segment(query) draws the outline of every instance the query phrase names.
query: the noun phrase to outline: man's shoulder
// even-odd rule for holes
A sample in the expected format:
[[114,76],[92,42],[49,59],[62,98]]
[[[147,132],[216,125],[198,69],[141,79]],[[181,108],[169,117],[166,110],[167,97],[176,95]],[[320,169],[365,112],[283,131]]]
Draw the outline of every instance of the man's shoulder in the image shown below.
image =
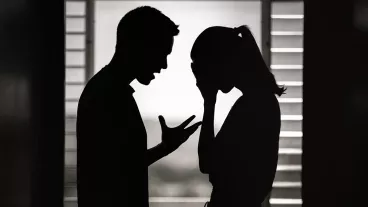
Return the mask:
[[99,72],[94,76],[90,79],[83,90],[83,91],[79,100],[79,105],[84,105],[86,104],[91,106],[95,105],[106,104],[112,106],[116,104],[121,105],[122,101],[125,105],[130,100],[134,100],[133,94],[134,90],[129,85],[125,86],[119,86],[119,84],[114,83],[112,79],[104,73]]
[[94,99],[98,99],[103,93],[102,82],[98,76],[98,74],[97,74],[91,78],[87,83],[84,88],[81,94],[79,101],[80,104],[85,102],[89,102],[93,100]]

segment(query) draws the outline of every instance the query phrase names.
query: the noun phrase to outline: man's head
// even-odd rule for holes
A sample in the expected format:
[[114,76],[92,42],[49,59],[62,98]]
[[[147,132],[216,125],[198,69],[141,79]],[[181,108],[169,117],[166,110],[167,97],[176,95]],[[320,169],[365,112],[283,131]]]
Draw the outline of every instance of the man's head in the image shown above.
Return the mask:
[[[130,67],[125,69],[130,70],[129,73],[134,75],[137,80],[147,86],[154,77],[153,73],[158,72],[162,69],[167,69],[167,57],[171,52],[174,39],[179,33],[178,26],[166,16],[156,9],[148,6],[143,6],[130,11],[120,20],[117,30],[117,40],[115,58],[127,60]],[[123,73],[128,71],[120,71]]]

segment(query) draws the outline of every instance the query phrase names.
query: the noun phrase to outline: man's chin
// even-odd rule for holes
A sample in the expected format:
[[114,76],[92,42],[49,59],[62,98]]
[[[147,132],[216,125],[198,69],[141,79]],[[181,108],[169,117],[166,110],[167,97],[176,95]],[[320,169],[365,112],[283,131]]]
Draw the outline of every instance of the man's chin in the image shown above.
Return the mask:
[[153,79],[149,79],[139,78],[137,80],[140,84],[145,85],[149,85],[150,83]]
[[221,91],[222,93],[226,94],[230,92],[230,90],[231,92],[233,88],[232,87],[230,88],[222,88]]

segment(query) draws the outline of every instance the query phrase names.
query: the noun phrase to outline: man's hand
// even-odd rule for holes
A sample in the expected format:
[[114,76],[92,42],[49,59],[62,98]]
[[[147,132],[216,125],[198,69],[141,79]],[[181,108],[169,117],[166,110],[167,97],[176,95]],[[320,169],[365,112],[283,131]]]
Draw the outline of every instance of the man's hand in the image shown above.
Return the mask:
[[190,137],[198,128],[202,123],[203,122],[198,122],[187,128],[184,128],[195,118],[195,114],[178,126],[173,128],[169,128],[166,124],[164,117],[160,115],[159,118],[160,123],[162,132],[162,143],[161,143],[167,152],[170,153],[174,151]]

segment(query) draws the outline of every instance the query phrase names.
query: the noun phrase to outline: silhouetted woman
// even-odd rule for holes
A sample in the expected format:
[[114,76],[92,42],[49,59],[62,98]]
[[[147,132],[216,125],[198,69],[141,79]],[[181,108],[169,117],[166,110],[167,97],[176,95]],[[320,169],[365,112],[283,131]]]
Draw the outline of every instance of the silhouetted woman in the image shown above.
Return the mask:
[[[210,202],[207,203],[209,207],[231,207],[235,206],[254,207],[259,207],[271,190],[277,167],[280,126],[280,110],[278,101],[275,95],[281,96],[286,89],[278,86],[273,75],[265,63],[254,38],[248,27],[229,28],[216,26],[208,28],[199,35],[194,44],[191,52],[192,64],[192,69],[197,81],[197,85],[204,99],[204,113],[198,148],[200,172],[208,175],[213,187]],[[238,88],[243,94],[232,107],[218,134],[214,136],[214,117],[216,97],[218,90],[228,94],[234,87]]]

